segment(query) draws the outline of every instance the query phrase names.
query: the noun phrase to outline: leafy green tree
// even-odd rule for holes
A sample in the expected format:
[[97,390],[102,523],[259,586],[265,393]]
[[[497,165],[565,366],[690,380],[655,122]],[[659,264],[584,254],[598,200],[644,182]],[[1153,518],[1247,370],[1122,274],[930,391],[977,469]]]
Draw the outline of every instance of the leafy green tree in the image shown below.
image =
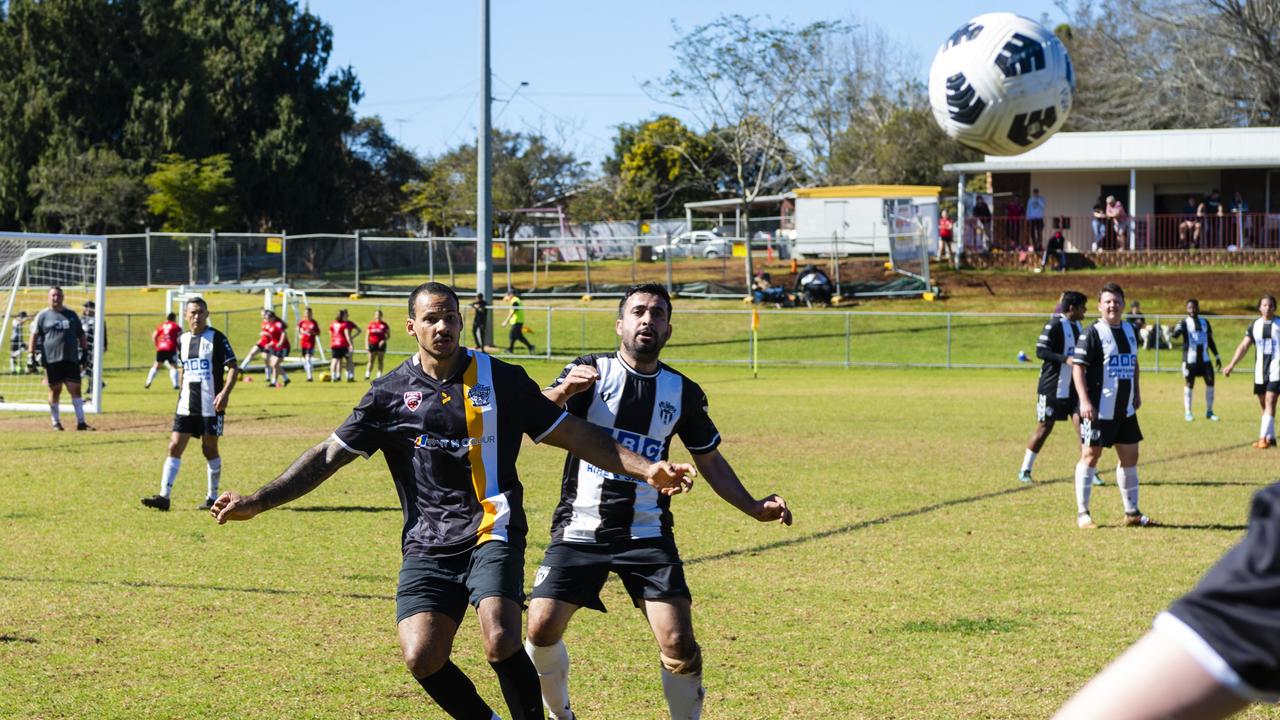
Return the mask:
[[359,120],[344,136],[346,151],[346,167],[340,178],[345,213],[340,226],[349,229],[377,229],[391,231],[402,231],[408,228],[410,219],[402,210],[408,200],[407,188],[410,183],[424,179],[422,164],[415,155],[397,143],[387,132],[381,119],[375,116]]
[[99,234],[142,229],[145,222],[147,189],[142,178],[141,163],[124,159],[110,149],[98,147],[80,153],[67,148],[50,153],[32,170],[29,191],[36,200],[34,211],[36,228],[42,231]]
[[663,115],[649,121],[619,129],[619,145],[624,142],[617,162],[605,167],[616,167],[618,205],[628,216],[634,218],[660,218],[679,212],[684,203],[713,197],[713,178],[716,174],[711,165],[716,155],[710,143],[672,116]]
[[188,159],[176,154],[164,156],[154,172],[147,176],[146,183],[153,193],[146,199],[150,211],[163,220],[162,230],[169,232],[200,232],[225,226],[234,215],[233,197],[234,183],[231,176],[231,163],[228,155],[220,154],[197,160]]

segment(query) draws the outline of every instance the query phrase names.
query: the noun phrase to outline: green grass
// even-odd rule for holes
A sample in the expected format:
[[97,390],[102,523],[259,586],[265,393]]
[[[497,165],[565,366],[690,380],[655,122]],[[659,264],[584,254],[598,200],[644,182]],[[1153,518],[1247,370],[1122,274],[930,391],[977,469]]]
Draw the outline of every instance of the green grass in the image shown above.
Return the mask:
[[[755,523],[723,503],[704,484],[675,501],[676,530],[695,599],[695,626],[706,657],[707,718],[1045,718],[1088,678],[1145,631],[1154,615],[1187,588],[1241,535],[1250,494],[1275,478],[1273,454],[1252,450],[1258,415],[1246,377],[1220,380],[1217,424],[1183,421],[1179,378],[1152,375],[1144,382],[1142,508],[1169,525],[1155,530],[1123,529],[1114,484],[1094,492],[1096,533],[1075,530],[1071,477],[1075,443],[1059,428],[1036,465],[1037,484],[1023,487],[1013,479],[1033,420],[1034,376],[1026,371],[767,367],[756,381],[742,367],[685,366],[708,392],[725,453],[751,490],[784,494],[797,514],[793,528]],[[174,399],[172,390],[141,390],[142,371],[109,373],[111,413],[95,419],[97,433],[50,435],[43,415],[0,416],[0,717],[29,718],[431,718],[442,717],[400,665],[394,629],[394,594],[401,515],[383,460],[357,461],[307,497],[244,524],[220,527],[194,508],[204,494],[203,462],[190,450],[175,489],[176,510],[160,515],[137,504],[157,487]],[[361,393],[362,385],[297,384],[278,392],[258,382],[236,388],[223,443],[225,489],[252,490],[340,423]],[[663,716],[655,643],[616,581],[604,589],[609,614],[581,612],[568,632],[574,703],[584,717],[623,719]],[[526,584],[546,547],[549,514],[557,498],[562,452],[527,444],[520,461],[531,525]],[[499,689],[480,651],[477,624],[468,616],[458,636],[454,657],[491,703],[500,704]],[[536,381],[550,380],[560,363],[527,364]],[[1252,710],[1245,718],[1275,717],[1271,710]],[[1102,461],[1109,481],[1114,455]]]

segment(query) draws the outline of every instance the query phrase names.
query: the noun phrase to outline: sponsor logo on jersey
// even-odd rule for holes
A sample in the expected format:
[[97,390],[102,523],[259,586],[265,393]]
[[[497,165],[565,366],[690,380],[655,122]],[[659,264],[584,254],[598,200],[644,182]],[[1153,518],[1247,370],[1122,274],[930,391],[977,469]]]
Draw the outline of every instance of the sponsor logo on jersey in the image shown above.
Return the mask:
[[412,412],[417,410],[421,403],[423,395],[420,391],[410,391],[403,394],[405,406]]
[[491,389],[488,385],[478,384],[473,387],[467,392],[467,396],[473,406],[477,408],[485,408],[490,405]]
[[1130,380],[1134,377],[1135,369],[1137,365],[1137,355],[1133,353],[1118,353],[1107,357],[1106,370],[1108,377],[1126,380]]
[[657,461],[661,459],[662,451],[664,446],[663,442],[643,435],[614,428],[609,431],[619,444],[650,461]]
[[209,359],[205,358],[191,358],[182,360],[183,369],[187,372],[208,372],[211,368],[211,364]]
[[414,448],[424,448],[432,450],[456,450],[479,446],[496,442],[496,437],[491,435],[480,438],[434,438],[424,434],[417,436],[414,440]]

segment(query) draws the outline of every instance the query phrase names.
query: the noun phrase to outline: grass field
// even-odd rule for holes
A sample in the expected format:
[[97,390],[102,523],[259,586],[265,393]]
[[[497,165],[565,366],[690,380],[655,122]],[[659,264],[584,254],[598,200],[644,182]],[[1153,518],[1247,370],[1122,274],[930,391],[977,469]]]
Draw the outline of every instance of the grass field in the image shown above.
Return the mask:
[[[756,381],[741,367],[689,366],[708,392],[727,456],[752,491],[784,494],[797,514],[793,528],[757,524],[724,504],[704,484],[674,502],[677,533],[695,599],[695,624],[706,658],[707,718],[1043,718],[1147,628],[1151,619],[1241,536],[1250,493],[1275,479],[1274,454],[1252,450],[1258,413],[1245,375],[1219,380],[1219,423],[1182,421],[1180,377],[1152,374],[1144,380],[1142,508],[1168,525],[1151,531],[1118,528],[1122,508],[1112,483],[1093,494],[1098,532],[1076,531],[1071,477],[1076,445],[1060,428],[1037,463],[1037,484],[1022,487],[1013,479],[1034,414],[1034,375],[1025,371],[767,367]],[[162,381],[144,392],[142,371],[109,373],[109,414],[92,419],[98,433],[51,435],[45,415],[0,416],[0,718],[443,718],[400,665],[394,629],[394,594],[401,515],[383,460],[357,461],[304,499],[244,524],[221,527],[195,508],[206,488],[199,451],[189,451],[175,490],[176,511],[160,515],[137,504],[156,490],[174,398]],[[259,382],[236,388],[224,440],[224,489],[252,490],[341,422],[364,388],[359,384],[315,384],[270,391]],[[610,614],[582,612],[568,633],[575,707],[584,718],[658,718],[664,713],[655,646],[617,581],[604,591]],[[531,528],[526,584],[545,547],[563,453],[527,444],[520,462]],[[496,707],[501,698],[470,616],[460,631],[454,658]],[[527,363],[535,380],[550,380],[560,363]],[[1115,456],[1107,452],[1102,463],[1110,484]],[[1254,709],[1244,717],[1277,717],[1272,709]]]

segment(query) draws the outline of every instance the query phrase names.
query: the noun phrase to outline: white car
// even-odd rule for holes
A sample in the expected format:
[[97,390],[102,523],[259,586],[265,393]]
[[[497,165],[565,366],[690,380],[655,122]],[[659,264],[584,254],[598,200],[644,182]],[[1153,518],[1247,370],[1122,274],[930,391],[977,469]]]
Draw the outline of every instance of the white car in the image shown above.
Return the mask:
[[654,246],[654,260],[664,260],[669,252],[672,258],[687,257],[713,259],[730,256],[732,248],[730,241],[710,231],[694,231],[682,233],[673,238],[670,244]]

